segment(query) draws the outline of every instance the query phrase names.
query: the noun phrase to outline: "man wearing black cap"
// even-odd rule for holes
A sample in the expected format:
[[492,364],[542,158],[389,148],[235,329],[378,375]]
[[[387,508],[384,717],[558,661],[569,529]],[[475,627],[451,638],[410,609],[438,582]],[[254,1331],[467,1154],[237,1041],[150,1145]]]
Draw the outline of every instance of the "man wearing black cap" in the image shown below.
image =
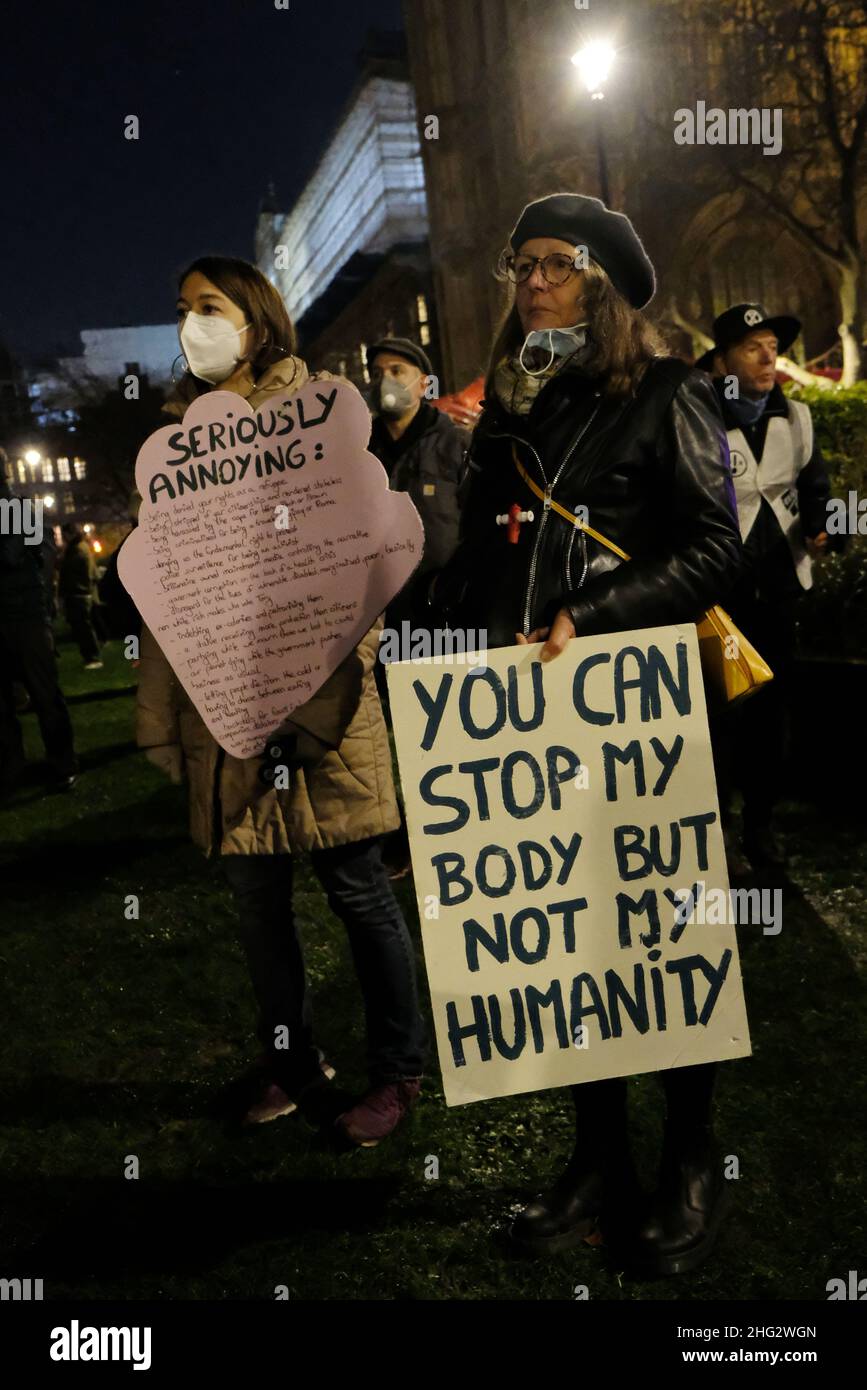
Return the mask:
[[[412,629],[429,626],[429,612],[424,601],[425,577],[448,562],[458,543],[460,492],[469,437],[444,413],[424,399],[433,368],[422,347],[404,338],[386,338],[366,348],[366,361],[371,383],[369,402],[375,414],[369,448],[385,467],[392,490],[407,492],[419,512],[424,528],[424,553],[418,569],[404,589],[389,604],[384,625],[401,635],[404,622]],[[400,879],[410,871],[410,856],[405,822],[388,840],[384,856],[391,878]],[[388,714],[388,693],[383,666],[377,663],[377,682],[384,708]]]
[[[714,345],[695,365],[712,373],[729,439],[731,468],[746,559],[745,573],[731,601],[732,616],[774,670],[774,681],[736,713],[718,749],[718,776],[722,814],[730,823],[732,773],[743,793],[743,847],[755,868],[781,868],[786,855],[771,829],[772,813],[780,792],[785,751],[785,698],[795,654],[797,601],[812,585],[812,559],[830,548],[825,526],[830,486],[821,452],[815,441],[809,407],[786,398],[776,380],[776,357],[790,346],[801,330],[800,320],[790,315],[770,316],[760,304],[744,303],[729,308],[713,323]],[[729,822],[726,828],[732,872],[740,869]]]
[[392,490],[407,492],[418,510],[424,527],[424,557],[417,573],[403,595],[399,595],[388,608],[388,625],[399,629],[400,621],[417,619],[412,600],[420,576],[447,563],[458,542],[459,491],[469,437],[450,418],[424,398],[432,372],[431,362],[420,346],[407,339],[387,338],[367,347],[366,359],[371,382],[371,407],[376,411],[369,448],[386,469]]

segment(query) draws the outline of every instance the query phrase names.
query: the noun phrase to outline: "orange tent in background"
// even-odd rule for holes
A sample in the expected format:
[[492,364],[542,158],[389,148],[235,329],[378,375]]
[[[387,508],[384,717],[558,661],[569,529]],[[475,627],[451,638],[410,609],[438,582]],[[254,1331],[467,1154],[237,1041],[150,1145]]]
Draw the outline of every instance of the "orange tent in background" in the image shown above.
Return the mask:
[[460,391],[435,399],[431,403],[448,415],[462,428],[472,431],[480,416],[480,403],[484,394],[484,377],[481,376]]

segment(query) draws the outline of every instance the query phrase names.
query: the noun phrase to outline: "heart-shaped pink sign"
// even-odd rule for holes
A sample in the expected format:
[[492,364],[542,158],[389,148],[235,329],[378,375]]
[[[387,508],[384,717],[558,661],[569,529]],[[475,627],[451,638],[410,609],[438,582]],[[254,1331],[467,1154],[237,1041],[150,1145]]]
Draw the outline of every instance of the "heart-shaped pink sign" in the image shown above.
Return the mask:
[[211,733],[226,751],[241,758],[260,754],[269,736],[313,695],[353,649],[420,564],[423,547],[423,526],[408,495],[390,491],[383,466],[367,450],[372,420],[360,394],[345,381],[313,381],[297,393],[271,396],[255,410],[235,392],[211,391],[190,404],[182,422],[160,429],[147,440],[136,459],[136,483],[143,499],[138,526],[122,546],[118,574]]

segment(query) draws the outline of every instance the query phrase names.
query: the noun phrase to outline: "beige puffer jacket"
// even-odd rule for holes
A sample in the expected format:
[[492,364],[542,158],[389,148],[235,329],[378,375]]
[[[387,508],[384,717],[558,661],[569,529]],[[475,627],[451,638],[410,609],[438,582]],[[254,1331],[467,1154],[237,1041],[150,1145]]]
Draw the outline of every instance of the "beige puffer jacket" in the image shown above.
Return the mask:
[[[179,765],[181,753],[189,788],[190,825],[193,841],[207,854],[277,854],[336,846],[396,830],[400,822],[393,780],[389,740],[374,675],[380,621],[308,702],[293,712],[290,720],[329,748],[315,765],[290,770],[288,789],[278,791],[259,782],[260,758],[237,759],[219,747],[175,677],[164,654],[147,628],[142,630],[137,708],[137,743],[143,749],[164,750],[166,764]],[[301,360],[291,357],[275,364],[255,383],[238,374],[221,386],[244,395],[255,410],[268,396],[301,388],[310,378]],[[181,419],[187,404],[173,399],[165,409]]]

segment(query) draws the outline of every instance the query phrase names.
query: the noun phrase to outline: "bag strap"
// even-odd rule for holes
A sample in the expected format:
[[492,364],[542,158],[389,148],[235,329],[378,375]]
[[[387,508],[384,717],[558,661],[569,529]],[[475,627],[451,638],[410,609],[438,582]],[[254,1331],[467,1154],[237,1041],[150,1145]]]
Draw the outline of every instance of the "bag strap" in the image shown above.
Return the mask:
[[512,450],[513,461],[517,470],[530,489],[544,504],[577,528],[582,530],[627,562],[631,557],[618,546],[588,524],[580,521],[575,515],[548,496],[534,481],[522,464],[518,456],[516,445],[512,443]]

